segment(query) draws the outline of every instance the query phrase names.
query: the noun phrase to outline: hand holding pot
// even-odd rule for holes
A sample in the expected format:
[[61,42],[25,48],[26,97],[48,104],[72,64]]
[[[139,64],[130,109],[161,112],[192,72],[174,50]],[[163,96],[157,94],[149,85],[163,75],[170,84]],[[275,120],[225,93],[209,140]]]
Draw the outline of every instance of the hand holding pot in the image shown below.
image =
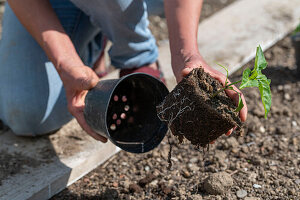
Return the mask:
[[105,137],[101,136],[95,132],[90,128],[86,122],[83,114],[85,105],[84,103],[85,97],[89,89],[93,89],[99,81],[99,78],[93,70],[86,66],[82,65],[83,66],[70,66],[64,67],[62,71],[60,71],[60,75],[64,85],[66,91],[66,95],[67,99],[69,112],[74,116],[82,128],[91,136],[95,139],[105,143],[107,140]]

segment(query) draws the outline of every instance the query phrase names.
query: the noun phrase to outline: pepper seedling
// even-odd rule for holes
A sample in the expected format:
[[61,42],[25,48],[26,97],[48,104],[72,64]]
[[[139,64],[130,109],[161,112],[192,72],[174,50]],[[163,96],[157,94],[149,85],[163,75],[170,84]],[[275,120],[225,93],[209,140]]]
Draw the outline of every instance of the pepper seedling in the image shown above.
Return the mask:
[[255,64],[253,70],[251,70],[247,68],[243,71],[242,80],[237,81],[232,83],[229,83],[228,78],[228,69],[225,67],[219,64],[218,65],[226,70],[226,78],[224,87],[213,94],[212,97],[214,97],[221,92],[225,90],[232,90],[236,92],[239,96],[239,100],[238,105],[235,111],[238,112],[244,107],[243,100],[242,102],[241,94],[233,88],[233,85],[236,84],[241,83],[238,89],[242,89],[248,87],[258,87],[260,92],[261,98],[264,108],[265,114],[265,118],[267,118],[267,116],[270,110],[271,104],[271,91],[270,86],[271,80],[266,77],[262,72],[262,70],[266,68],[268,63],[266,61],[262,50],[260,46],[258,46],[256,52],[255,60]]

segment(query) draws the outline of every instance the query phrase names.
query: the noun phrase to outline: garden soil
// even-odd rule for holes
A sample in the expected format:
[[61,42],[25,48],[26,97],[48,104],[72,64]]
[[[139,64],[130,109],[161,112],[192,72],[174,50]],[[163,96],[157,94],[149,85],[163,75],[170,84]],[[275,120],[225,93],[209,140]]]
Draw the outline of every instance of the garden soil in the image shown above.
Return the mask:
[[[173,151],[172,156],[173,166],[171,170],[167,170],[169,145],[166,138],[155,150],[145,154],[133,154],[122,151],[113,157],[103,165],[97,168],[52,198],[53,200],[68,199],[229,199],[236,199],[240,198],[248,200],[263,199],[300,199],[300,114],[300,78],[297,78],[294,54],[289,36],[287,37],[265,52],[265,56],[270,66],[263,72],[272,79],[271,86],[273,103],[267,121],[264,117],[264,110],[261,104],[260,95],[257,89],[246,89],[244,93],[249,110],[244,137],[238,137],[234,132],[230,137],[222,136],[214,144],[210,146],[210,150],[204,154],[198,151],[188,141],[180,145],[175,137],[171,138],[173,145]],[[242,70],[231,76],[231,81],[239,80]],[[252,61],[244,66],[251,67],[255,64]]]

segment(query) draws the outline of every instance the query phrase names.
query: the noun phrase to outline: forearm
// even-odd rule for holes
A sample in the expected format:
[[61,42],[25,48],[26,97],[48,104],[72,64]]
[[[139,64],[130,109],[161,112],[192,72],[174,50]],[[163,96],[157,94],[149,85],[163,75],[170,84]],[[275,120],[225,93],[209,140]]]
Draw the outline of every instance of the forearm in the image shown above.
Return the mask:
[[168,26],[170,43],[170,47],[172,58],[172,63],[178,63],[177,65],[173,65],[174,70],[180,70],[175,68],[180,64],[184,64],[184,59],[190,55],[198,53],[197,38],[198,27],[199,21],[202,5],[202,0],[165,0],[165,10],[167,21]]
[[7,0],[10,6],[20,21],[29,32],[44,50],[48,57],[53,63],[60,74],[64,70],[62,66],[70,66],[65,62],[71,63],[75,63],[72,65],[81,65],[83,64],[81,60],[76,52],[75,48],[72,42],[68,36],[65,32],[60,22],[50,4],[48,0]]

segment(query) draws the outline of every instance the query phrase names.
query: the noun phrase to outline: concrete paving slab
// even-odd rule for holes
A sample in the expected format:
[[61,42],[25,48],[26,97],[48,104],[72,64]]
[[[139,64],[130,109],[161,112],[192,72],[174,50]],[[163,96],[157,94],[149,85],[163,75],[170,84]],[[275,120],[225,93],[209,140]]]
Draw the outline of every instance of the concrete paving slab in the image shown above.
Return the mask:
[[49,198],[77,180],[120,150],[111,143],[104,144],[93,139],[83,132],[77,123],[73,120],[59,131],[55,134],[49,136],[45,136],[37,138],[31,138],[17,137],[10,131],[0,133],[0,165],[6,166],[11,169],[4,170],[0,172],[1,181],[0,188],[0,200],[9,200],[36,199],[40,200]]
[[[198,43],[200,52],[208,63],[212,66],[220,70],[216,63],[217,62],[229,67],[230,74],[234,72],[250,60],[255,57],[256,47],[260,44],[263,50],[265,50],[270,47],[289,33],[300,23],[300,0],[289,0],[285,1],[279,0],[240,0],[228,6],[205,20],[199,25],[198,34]],[[175,81],[171,69],[171,60],[168,41],[160,45],[160,55],[159,59],[161,63],[167,79],[172,85]]]

